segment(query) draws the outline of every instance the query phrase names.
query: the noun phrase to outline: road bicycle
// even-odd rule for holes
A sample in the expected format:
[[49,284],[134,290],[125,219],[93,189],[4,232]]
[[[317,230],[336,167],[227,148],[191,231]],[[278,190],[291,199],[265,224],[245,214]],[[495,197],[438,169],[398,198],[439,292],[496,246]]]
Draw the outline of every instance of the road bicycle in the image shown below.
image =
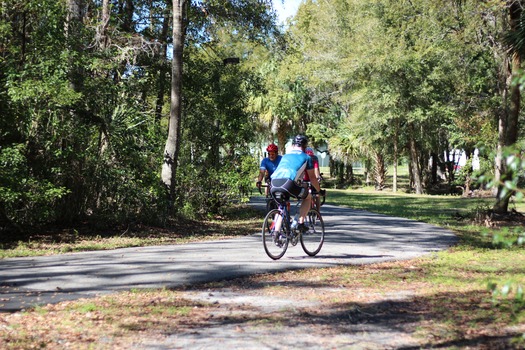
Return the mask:
[[[274,193],[274,200],[278,207],[269,211],[264,220],[262,230],[262,238],[265,251],[270,258],[274,260],[279,260],[285,254],[290,243],[295,246],[299,241],[305,253],[310,256],[314,256],[318,254],[322,247],[325,233],[323,220],[321,215],[318,210],[314,208],[310,208],[305,218],[304,224],[307,230],[303,231],[292,227],[291,205],[289,195],[281,192]],[[298,214],[301,202],[300,199],[295,206],[294,213]]]

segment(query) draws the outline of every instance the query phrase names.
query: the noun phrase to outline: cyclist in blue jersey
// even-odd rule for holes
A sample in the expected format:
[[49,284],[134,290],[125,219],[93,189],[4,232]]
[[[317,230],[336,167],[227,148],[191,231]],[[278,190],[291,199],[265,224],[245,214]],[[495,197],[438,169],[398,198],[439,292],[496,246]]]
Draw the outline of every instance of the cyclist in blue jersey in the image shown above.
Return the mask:
[[302,177],[305,172],[309,175],[311,184],[319,193],[324,194],[315,175],[312,159],[305,151],[308,141],[307,137],[302,135],[297,135],[292,142],[292,151],[283,156],[279,165],[271,177],[271,193],[274,197],[276,192],[280,192],[298,199],[302,199],[298,221],[299,224],[297,228],[303,232],[308,231],[304,224],[304,219],[308,212],[311,206],[311,197],[307,187],[303,186],[298,182]]
[[278,154],[278,146],[273,143],[267,146],[268,157],[263,159],[261,162],[259,175],[256,184],[256,186],[260,189],[262,182],[263,177],[267,181],[269,181],[270,177],[273,173],[279,164],[281,160],[282,156]]

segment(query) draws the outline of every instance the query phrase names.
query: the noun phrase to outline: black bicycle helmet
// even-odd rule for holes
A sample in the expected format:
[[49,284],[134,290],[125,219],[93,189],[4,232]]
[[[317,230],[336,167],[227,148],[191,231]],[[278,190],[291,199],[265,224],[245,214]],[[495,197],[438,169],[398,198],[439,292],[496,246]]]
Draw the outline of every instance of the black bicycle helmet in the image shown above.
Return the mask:
[[297,134],[293,140],[292,144],[298,146],[305,147],[308,143],[308,139],[306,136],[302,135],[299,134],[298,136]]

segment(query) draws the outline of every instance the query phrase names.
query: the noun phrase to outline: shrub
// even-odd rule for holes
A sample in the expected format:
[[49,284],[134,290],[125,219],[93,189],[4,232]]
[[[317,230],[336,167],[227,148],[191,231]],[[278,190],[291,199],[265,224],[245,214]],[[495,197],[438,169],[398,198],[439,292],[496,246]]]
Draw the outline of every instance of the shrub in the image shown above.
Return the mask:
[[65,187],[55,185],[46,179],[39,179],[32,176],[26,155],[26,146],[22,144],[13,144],[0,149],[0,228],[5,229],[22,228],[51,220],[55,215],[54,209],[56,201],[69,192]]

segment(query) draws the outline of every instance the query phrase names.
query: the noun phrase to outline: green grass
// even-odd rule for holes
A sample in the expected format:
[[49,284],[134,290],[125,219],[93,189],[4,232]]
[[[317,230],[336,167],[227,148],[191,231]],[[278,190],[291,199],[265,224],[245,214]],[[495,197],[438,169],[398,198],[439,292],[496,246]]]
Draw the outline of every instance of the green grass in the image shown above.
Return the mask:
[[[491,229],[484,226],[483,219],[487,210],[494,204],[494,198],[469,198],[458,196],[415,195],[398,192],[363,190],[341,190],[329,189],[327,196],[326,203],[349,207],[358,210],[364,210],[391,216],[407,218],[451,229],[458,233],[462,239],[462,244],[460,248],[465,246],[483,248],[493,246],[493,238],[501,236],[506,237],[514,237],[522,231],[519,226]],[[511,203],[509,208],[518,212],[525,212],[525,202]]]
[[448,225],[455,221],[454,214],[467,215],[480,208],[487,208],[493,203],[493,199],[487,198],[464,198],[457,196],[444,196],[416,195],[412,194],[370,191],[333,190],[329,189],[327,197],[327,203],[345,206],[360,210],[365,210],[392,216],[408,218],[416,220],[444,226]]
[[[465,198],[458,196],[437,196],[358,190],[328,190],[327,203],[350,207],[359,210],[363,210],[416,220],[447,228],[456,232],[460,240],[458,245],[423,262],[426,272],[412,275],[415,280],[427,282],[440,288],[444,286],[467,288],[467,284],[478,288],[487,289],[489,285],[503,286],[509,283],[515,288],[525,285],[525,257],[523,246],[513,245],[508,246],[498,243],[493,239],[502,236],[509,238],[523,233],[524,227],[518,222],[503,223],[511,227],[487,227],[474,219],[494,204],[494,198]],[[390,279],[387,274],[382,274],[370,283],[382,283],[387,287]],[[522,213],[525,208],[524,203],[514,203],[511,208]]]
[[242,205],[234,205],[229,208],[225,208],[221,214],[202,220],[178,220],[167,227],[144,227],[140,226],[133,229],[126,229],[121,231],[113,230],[113,232],[91,232],[89,228],[74,230],[59,230],[48,232],[35,232],[22,240],[0,243],[0,259],[20,257],[51,255],[74,252],[115,249],[119,248],[173,244],[181,244],[200,241],[215,240],[244,235],[249,232],[259,229],[260,213],[255,209]]

